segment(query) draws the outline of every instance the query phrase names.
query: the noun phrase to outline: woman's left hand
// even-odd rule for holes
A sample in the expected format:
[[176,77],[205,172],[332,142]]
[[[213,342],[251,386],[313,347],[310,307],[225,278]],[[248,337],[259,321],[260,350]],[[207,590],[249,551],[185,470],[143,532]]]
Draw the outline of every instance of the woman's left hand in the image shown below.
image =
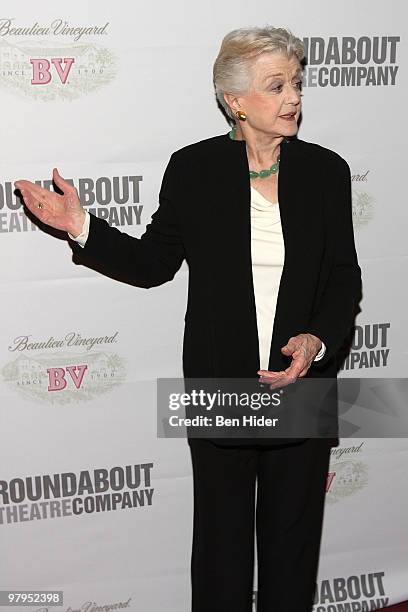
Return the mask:
[[300,377],[304,377],[322,345],[321,341],[318,337],[308,333],[302,333],[295,336],[291,337],[288,342],[281,350],[284,355],[288,356],[292,356],[292,361],[289,367],[285,370],[276,372],[265,370],[260,370],[257,372],[260,376],[260,382],[269,384],[271,389],[288,385],[294,382]]

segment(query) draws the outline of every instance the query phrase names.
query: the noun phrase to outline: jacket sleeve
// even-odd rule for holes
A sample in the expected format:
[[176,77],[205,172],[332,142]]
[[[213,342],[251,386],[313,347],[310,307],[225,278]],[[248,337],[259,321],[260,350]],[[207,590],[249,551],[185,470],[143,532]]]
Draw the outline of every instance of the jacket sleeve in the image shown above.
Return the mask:
[[334,241],[332,264],[321,297],[313,314],[307,331],[319,337],[326,344],[326,353],[321,360],[313,364],[316,367],[324,366],[338,351],[347,337],[353,325],[362,293],[361,272],[356,253],[352,219],[352,198],[350,168],[342,157],[336,156],[334,163],[334,170],[330,185],[331,195],[327,202],[328,208],[327,212],[328,226],[326,240]]
[[110,226],[106,221],[91,215],[88,239],[83,247],[72,241],[70,243],[74,256],[74,263],[83,264],[111,277],[137,286],[146,288],[160,285],[172,279],[182,264],[185,254],[174,202],[177,197],[179,186],[174,155],[172,155],[164,174],[159,196],[159,208],[153,213],[151,222],[146,226],[146,230],[140,238],[136,238]]

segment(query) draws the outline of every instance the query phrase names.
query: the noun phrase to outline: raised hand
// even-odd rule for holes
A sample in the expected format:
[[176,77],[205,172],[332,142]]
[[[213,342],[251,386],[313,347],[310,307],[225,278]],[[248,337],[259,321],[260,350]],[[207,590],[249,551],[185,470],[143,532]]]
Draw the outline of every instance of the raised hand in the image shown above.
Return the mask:
[[85,217],[85,213],[80,203],[79,197],[76,188],[71,185],[61,177],[56,167],[53,170],[53,181],[63,193],[63,196],[47,190],[30,181],[24,180],[19,180],[15,182],[15,187],[20,190],[25,204],[30,211],[43,223],[48,225],[56,229],[65,231],[76,237],[81,233]]

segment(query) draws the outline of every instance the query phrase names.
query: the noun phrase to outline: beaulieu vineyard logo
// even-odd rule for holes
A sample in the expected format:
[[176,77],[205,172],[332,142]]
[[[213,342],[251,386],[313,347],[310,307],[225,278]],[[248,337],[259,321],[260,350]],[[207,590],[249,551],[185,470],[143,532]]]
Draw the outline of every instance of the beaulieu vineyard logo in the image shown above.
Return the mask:
[[328,503],[335,503],[358,492],[368,484],[368,465],[360,458],[364,441],[359,446],[337,447],[333,448],[331,452],[331,457],[330,468],[327,479],[326,488],[326,499]]
[[71,100],[93,92],[113,80],[117,72],[115,55],[112,51],[96,42],[98,37],[107,36],[109,21],[102,25],[83,25],[72,24],[63,19],[56,19],[47,24],[34,23],[29,25],[16,23],[15,19],[0,18],[0,86],[20,96],[31,97],[44,101]]
[[[107,603],[100,602],[96,602],[92,600],[87,600],[82,603],[75,603],[70,605],[63,610],[63,612],[109,612],[113,610],[120,610],[126,608],[131,608],[130,604],[132,600],[130,596],[127,600],[116,601],[112,602],[110,599]],[[47,607],[42,607],[41,608],[37,608],[32,612],[53,612]],[[64,603],[65,606],[65,600]]]
[[[115,602],[110,601],[105,603],[101,602],[96,602],[92,600],[87,600],[82,603],[78,603],[72,604],[65,608],[62,612],[109,612],[112,610],[120,610],[126,608],[130,609],[131,596],[127,600],[123,600]],[[47,607],[42,607],[41,608],[37,608],[32,612],[53,612]],[[64,605],[65,607],[65,600]]]
[[15,357],[1,369],[1,378],[13,389],[27,398],[58,404],[66,404],[73,402],[92,400],[124,382],[126,378],[126,370],[123,358],[109,348],[118,341],[118,331],[111,336],[85,337],[76,332],[70,332],[63,338],[49,338],[37,341],[30,336],[19,336],[13,340],[7,350]]
[[365,169],[351,175],[352,187],[353,225],[356,229],[366,225],[374,218],[376,200],[368,190],[367,192],[367,184],[369,183],[370,175],[370,169]]

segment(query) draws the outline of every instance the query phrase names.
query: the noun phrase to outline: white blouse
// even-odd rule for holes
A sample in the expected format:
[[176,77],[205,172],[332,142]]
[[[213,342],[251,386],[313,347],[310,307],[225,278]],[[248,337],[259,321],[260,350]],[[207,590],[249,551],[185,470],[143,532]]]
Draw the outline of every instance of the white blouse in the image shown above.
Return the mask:
[[260,369],[268,370],[269,356],[278,292],[284,261],[284,245],[280,215],[279,202],[272,203],[259,192],[251,186],[251,203],[250,207],[251,223],[251,243],[252,269],[254,288],[259,341],[260,363]]
[[[278,293],[284,262],[284,245],[280,214],[279,203],[272,203],[259,192],[251,186],[251,245],[252,267],[259,341],[260,369],[268,370],[269,357]],[[324,356],[326,348],[322,341],[322,347],[313,361],[318,361]]]

